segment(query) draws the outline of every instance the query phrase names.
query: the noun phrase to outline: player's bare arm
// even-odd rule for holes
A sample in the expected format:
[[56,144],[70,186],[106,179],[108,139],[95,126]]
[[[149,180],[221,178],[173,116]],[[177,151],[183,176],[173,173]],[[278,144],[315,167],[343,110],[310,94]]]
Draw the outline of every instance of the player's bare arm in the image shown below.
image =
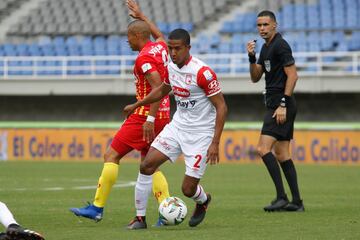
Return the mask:
[[156,25],[148,18],[144,15],[136,1],[132,0],[128,0],[126,1],[129,11],[129,15],[134,18],[137,19],[145,21],[149,26],[151,31],[151,33],[155,40],[158,42],[160,41],[165,42],[165,39],[162,33]]
[[[254,83],[258,82],[261,79],[263,72],[262,66],[258,64],[254,63],[250,63],[250,71],[251,81]],[[252,40],[247,43],[247,50],[249,57],[252,57],[256,59],[255,56],[255,50],[256,42],[253,40]]]
[[163,82],[160,86],[154,89],[143,99],[136,102],[136,103],[125,106],[123,113],[126,117],[128,116],[138,107],[153,103],[159,101],[164,97],[169,94],[172,89],[170,85],[168,85]]
[[[149,143],[152,142],[155,137],[154,121],[149,121],[149,116],[148,119],[143,125],[143,140]],[[146,74],[145,77],[146,79],[149,83],[151,85],[152,91],[161,85],[162,82],[160,74],[157,71]],[[151,119],[155,119],[158,110],[160,105],[160,101],[159,101],[152,103],[150,106],[149,114],[147,114],[153,118]]]
[[[296,68],[295,64],[292,64],[292,65],[284,67],[284,71],[287,76],[287,80],[286,82],[284,95],[289,96],[291,96],[295,87],[298,77]],[[276,120],[277,124],[284,124],[286,121],[286,107],[283,107],[279,106],[275,111],[273,115],[273,117],[276,117]]]
[[223,95],[221,92],[213,96],[209,97],[209,99],[214,106],[216,110],[216,117],[215,130],[212,142],[210,146],[209,147],[207,154],[207,162],[210,162],[210,164],[217,164],[219,161],[219,144],[221,135],[223,130],[226,117],[227,113],[227,106],[224,99]]

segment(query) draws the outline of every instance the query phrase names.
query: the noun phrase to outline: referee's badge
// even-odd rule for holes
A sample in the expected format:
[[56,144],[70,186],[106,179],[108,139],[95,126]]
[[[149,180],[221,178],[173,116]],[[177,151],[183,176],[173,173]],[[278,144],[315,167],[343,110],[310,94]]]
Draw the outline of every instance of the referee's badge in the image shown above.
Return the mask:
[[266,71],[269,72],[271,71],[271,65],[270,60],[265,60],[264,62]]

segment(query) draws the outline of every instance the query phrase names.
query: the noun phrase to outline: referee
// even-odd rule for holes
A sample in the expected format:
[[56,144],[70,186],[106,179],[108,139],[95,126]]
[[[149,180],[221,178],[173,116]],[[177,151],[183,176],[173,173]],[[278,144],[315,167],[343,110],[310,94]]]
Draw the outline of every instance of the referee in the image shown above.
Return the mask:
[[[297,110],[295,99],[293,93],[298,77],[294,59],[289,45],[276,30],[277,26],[276,18],[273,12],[265,10],[259,13],[257,17],[257,29],[261,37],[266,41],[262,47],[258,61],[256,63],[255,48],[256,40],[248,41],[247,48],[250,65],[250,73],[252,82],[257,83],[260,79],[265,71],[265,85],[266,91],[264,99],[265,100],[266,112],[258,145],[257,150],[267,168],[276,188],[276,197],[269,205],[264,207],[264,211],[304,211],[304,207],[300,195],[298,187],[296,170],[290,155],[289,147],[290,141],[293,137],[294,126],[294,122]],[[292,202],[289,201],[285,192],[278,162],[279,162],[290,188],[292,195]]]

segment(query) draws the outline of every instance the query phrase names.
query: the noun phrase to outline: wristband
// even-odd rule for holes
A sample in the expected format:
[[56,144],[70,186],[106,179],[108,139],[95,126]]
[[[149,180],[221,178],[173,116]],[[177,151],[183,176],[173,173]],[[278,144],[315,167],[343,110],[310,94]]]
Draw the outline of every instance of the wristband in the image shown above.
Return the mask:
[[155,119],[156,118],[150,115],[148,115],[146,121],[149,122],[154,123]]
[[283,107],[285,107],[283,108],[287,107],[287,104],[290,98],[290,96],[285,95],[281,98],[280,105],[278,106]]
[[255,64],[256,62],[256,56],[254,55],[248,54],[250,64]]

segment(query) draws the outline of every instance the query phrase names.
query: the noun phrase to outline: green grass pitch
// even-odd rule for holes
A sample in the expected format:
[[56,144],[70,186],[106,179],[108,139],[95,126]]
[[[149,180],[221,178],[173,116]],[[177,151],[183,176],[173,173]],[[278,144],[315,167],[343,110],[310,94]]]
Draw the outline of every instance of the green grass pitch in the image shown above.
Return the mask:
[[[178,226],[161,228],[150,227],[157,220],[157,205],[154,198],[150,198],[147,220],[149,226],[148,230],[129,231],[124,228],[135,214],[133,199],[135,187],[114,188],[105,209],[104,219],[98,223],[76,217],[69,212],[69,207],[81,207],[86,200],[92,200],[96,189],[86,189],[86,186],[95,187],[102,168],[102,163],[18,162],[0,162],[0,200],[6,203],[20,224],[43,233],[47,240],[70,240],[159,239],[184,239],[188,240],[215,239],[333,239],[360,239],[360,166],[338,166],[298,165],[298,176],[306,210],[304,213],[265,213],[262,209],[274,196],[273,186],[264,166],[260,164],[239,165],[227,164],[209,166],[202,182],[205,190],[212,193],[213,199],[204,222],[196,228],[189,228],[187,222],[195,204],[181,194],[181,184],[184,171],[183,161],[176,164],[167,163],[162,168],[168,179],[171,195],[181,197],[187,204],[189,213],[184,223]],[[123,163],[121,167],[118,183],[126,183],[137,180],[138,163]]]

